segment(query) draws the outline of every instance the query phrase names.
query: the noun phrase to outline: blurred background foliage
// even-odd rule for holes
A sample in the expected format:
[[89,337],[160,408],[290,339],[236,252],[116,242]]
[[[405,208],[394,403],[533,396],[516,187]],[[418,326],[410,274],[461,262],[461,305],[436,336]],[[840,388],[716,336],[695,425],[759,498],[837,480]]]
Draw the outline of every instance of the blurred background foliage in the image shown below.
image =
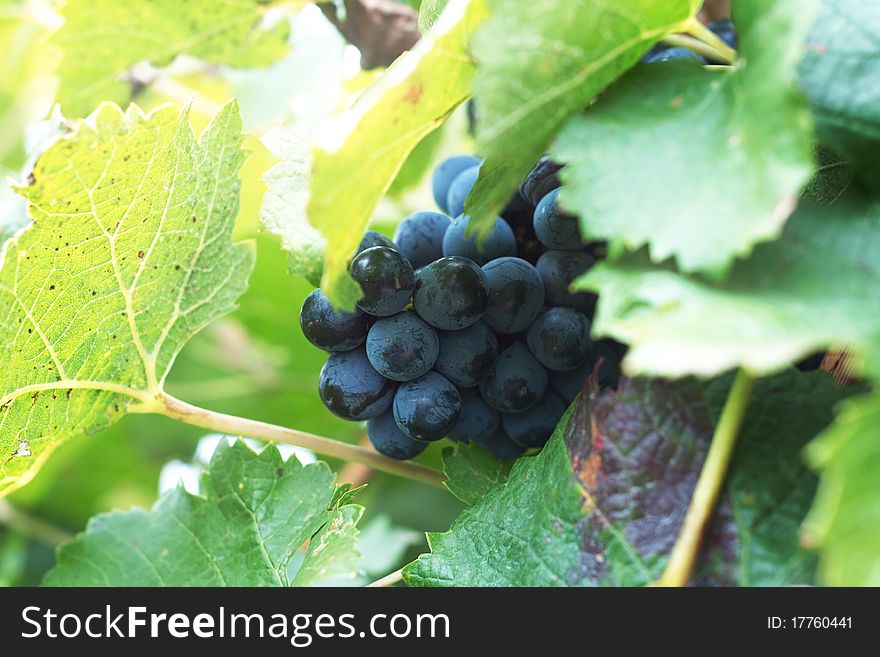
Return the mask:
[[[198,133],[227,99],[237,97],[244,120],[249,156],[241,172],[242,191],[235,239],[255,241],[258,263],[237,311],[198,334],[180,355],[168,384],[169,393],[210,409],[287,426],[350,442],[365,441],[365,427],[336,419],[323,406],[316,393],[317,376],[327,356],[304,340],[297,323],[299,308],[311,288],[307,281],[287,275],[287,258],[274,237],[259,231],[258,214],[264,188],[260,177],[275,163],[258,139],[266,129],[282,123],[307,137],[323,117],[346,106],[378,73],[360,69],[360,52],[343,38],[315,5],[289,11],[291,52],[276,63],[259,70],[229,69],[179,57],[145,86],[133,85],[132,101],[148,111],[167,102],[192,103],[192,125]],[[58,449],[37,478],[0,504],[0,586],[35,585],[54,562],[54,545],[61,536],[81,531],[91,516],[114,509],[150,506],[158,496],[160,473],[166,468],[166,482],[178,473],[168,463],[190,463],[203,432],[161,417],[133,415],[99,435],[82,436]],[[47,44],[48,35],[62,22],[50,0],[0,0],[0,175],[0,240],[5,240],[27,221],[25,207],[10,185],[25,179],[35,158],[58,133],[63,120],[53,106],[57,82],[53,76],[57,55]],[[362,584],[396,569],[425,549],[424,530],[445,530],[461,509],[461,503],[445,491],[331,461],[341,480],[369,484],[357,499],[368,509],[362,522],[363,576],[351,584]],[[373,218],[372,227],[390,236],[405,214],[433,206],[426,176],[435,162],[452,153],[472,150],[464,108],[414,151]],[[430,447],[418,460],[439,467],[441,446]],[[417,0],[403,3],[417,8]]]

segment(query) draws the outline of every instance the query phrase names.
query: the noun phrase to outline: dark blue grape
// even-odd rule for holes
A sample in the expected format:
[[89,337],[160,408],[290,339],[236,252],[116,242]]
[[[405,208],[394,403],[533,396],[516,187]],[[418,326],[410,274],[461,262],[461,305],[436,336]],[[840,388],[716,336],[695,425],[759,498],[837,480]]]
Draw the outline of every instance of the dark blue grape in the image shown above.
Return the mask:
[[521,413],[509,414],[502,414],[502,425],[507,436],[514,442],[526,448],[542,447],[549,439],[566,409],[566,404],[561,397],[552,390],[547,390],[541,402],[532,408]]
[[368,314],[376,316],[389,316],[399,312],[409,303],[415,283],[414,273],[409,261],[394,249],[382,246],[367,248],[353,259],[350,268],[351,277],[361,286],[364,295],[356,304]]
[[669,47],[659,43],[657,48],[657,46],[642,57],[641,61],[645,63],[656,63],[677,60],[695,60],[705,64],[706,62],[701,56],[686,48],[678,47]]
[[596,296],[587,292],[574,292],[570,290],[571,283],[595,264],[595,259],[589,254],[583,251],[568,251],[552,250],[545,253],[539,258],[536,264],[536,268],[543,282],[545,293],[545,304],[552,306],[560,306],[573,308],[588,315],[592,314],[596,301]]
[[335,309],[320,289],[316,289],[305,298],[300,314],[300,323],[303,334],[312,344],[324,350],[332,352],[350,351],[364,343],[369,327],[369,320],[360,308],[351,313]]
[[514,443],[508,438],[503,429],[500,429],[487,439],[478,441],[476,438],[473,442],[484,448],[501,461],[509,461],[514,459],[521,455],[526,449]]
[[531,203],[533,206],[537,206],[540,200],[547,194],[554,189],[560,187],[561,183],[558,173],[563,166],[553,162],[546,156],[541,158],[525,179],[520,188],[520,192],[524,199]]
[[434,327],[445,330],[458,330],[471,325],[478,321],[485,311],[488,303],[488,284],[485,274],[477,264],[466,258],[453,256],[442,258],[419,269],[415,275],[415,286],[413,296],[413,305],[417,313],[426,321]]
[[570,404],[574,400],[584,387],[587,379],[592,372],[595,363],[591,360],[574,369],[563,372],[550,372],[549,387],[556,392],[566,404]]
[[397,250],[397,247],[391,239],[384,235],[376,231],[371,230],[367,230],[364,235],[355,253],[357,255],[369,248],[377,246],[382,246]]
[[527,342],[529,349],[542,365],[553,371],[565,371],[574,369],[588,360],[591,344],[590,333],[591,325],[589,319],[583,314],[570,308],[556,307],[543,311],[530,326],[527,333]]
[[710,22],[707,26],[714,34],[720,38],[729,46],[735,50],[738,46],[738,40],[736,30],[733,22],[729,19],[724,19],[718,21]]
[[368,358],[374,369],[387,378],[397,381],[410,381],[422,376],[433,367],[439,352],[439,341],[436,331],[413,312],[404,311],[390,317],[377,320],[370,329],[366,342],[366,351]]
[[448,158],[442,162],[435,168],[432,178],[432,191],[434,200],[438,207],[445,212],[448,212],[447,203],[447,197],[449,189],[454,179],[465,170],[480,165],[480,159],[472,155],[456,155]]
[[536,405],[544,395],[548,384],[548,372],[535,358],[524,344],[516,341],[500,354],[494,371],[480,387],[481,396],[490,406],[504,413],[516,413],[524,411]]
[[459,173],[450,185],[447,193],[446,206],[446,212],[451,216],[458,216],[464,212],[465,200],[470,193],[478,177],[480,166],[478,165],[469,168]]
[[533,217],[533,225],[537,238],[549,249],[576,250],[584,248],[579,235],[577,220],[575,216],[563,213],[559,207],[558,200],[560,189],[557,188],[549,193],[540,201],[535,209]]
[[467,443],[471,441],[481,444],[491,439],[501,426],[500,414],[486,404],[477,390],[472,389],[460,390],[461,402],[461,410],[459,418],[454,428],[448,435],[451,440],[458,442]]
[[441,213],[426,211],[414,213],[404,218],[398,226],[394,236],[394,242],[399,250],[410,262],[413,268],[417,269],[430,263],[442,257],[442,247],[443,237],[451,222],[449,217]]
[[495,221],[489,233],[482,237],[475,233],[471,234],[467,231],[470,221],[470,215],[464,215],[455,217],[445,234],[443,241],[443,256],[459,256],[467,258],[481,265],[491,260],[504,256],[513,256],[517,251],[516,239],[512,229],[507,222],[499,217]]
[[431,441],[439,440],[453,430],[459,418],[461,407],[461,399],[460,394],[453,384],[436,372],[429,372],[418,379],[401,384],[394,398],[393,407],[395,421],[402,432],[414,440]]
[[477,386],[487,378],[494,368],[499,354],[498,339],[484,322],[479,321],[468,328],[456,331],[441,331],[439,355],[434,368],[458,387],[465,388]]
[[514,334],[525,330],[543,309],[545,298],[544,284],[536,268],[520,258],[512,257],[503,257],[495,259],[483,266],[489,284],[489,301],[483,319],[495,332],[506,334]]
[[319,379],[319,395],[325,406],[332,412],[342,418],[355,421],[368,420],[379,416],[391,406],[396,387],[395,383],[381,376],[371,365],[362,347],[351,351],[333,354],[322,368]]
[[399,460],[408,460],[418,455],[427,447],[428,443],[411,439],[400,430],[395,421],[392,410],[389,410],[377,418],[370,420],[367,424],[367,432],[369,440],[378,453],[391,458]]

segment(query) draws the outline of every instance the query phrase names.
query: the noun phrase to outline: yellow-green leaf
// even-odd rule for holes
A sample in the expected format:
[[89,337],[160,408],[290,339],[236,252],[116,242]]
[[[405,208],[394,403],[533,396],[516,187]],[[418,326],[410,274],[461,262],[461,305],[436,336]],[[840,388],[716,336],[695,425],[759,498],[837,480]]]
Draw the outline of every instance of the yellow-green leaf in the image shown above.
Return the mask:
[[466,50],[467,39],[486,16],[486,0],[451,0],[433,27],[412,50],[400,57],[364,92],[350,109],[331,118],[319,129],[312,153],[312,178],[307,213],[309,222],[327,238],[322,288],[335,303],[351,307],[360,294],[347,272],[347,263],[357,247],[374,209],[411,151],[426,135],[443,123],[448,114],[469,95],[474,66]]
[[187,340],[205,325],[235,307],[254,262],[251,248],[231,243],[231,233],[238,208],[239,184],[237,173],[243,159],[238,109],[234,103],[224,106],[197,142],[190,128],[187,110],[167,106],[146,117],[135,105],[124,114],[116,105],[103,104],[92,116],[71,126],[71,133],[54,144],[37,161],[30,185],[18,190],[28,201],[33,224],[5,244],[0,259],[0,417],[0,496],[28,481],[56,446],[74,435],[99,431],[139,404],[149,405],[162,386],[176,356]]
[[264,66],[282,57],[287,51],[288,22],[282,21],[267,29],[260,24],[270,4],[259,0],[230,0],[208,3],[192,1],[167,0],[118,2],[113,0],[68,0],[62,11],[65,23],[50,40],[65,52],[59,70],[60,81],[59,100],[66,115],[82,116],[90,112],[102,101],[122,102],[128,99],[130,85],[121,78],[135,63],[146,62],[158,67],[165,65],[181,54],[187,54],[212,63],[246,67]]

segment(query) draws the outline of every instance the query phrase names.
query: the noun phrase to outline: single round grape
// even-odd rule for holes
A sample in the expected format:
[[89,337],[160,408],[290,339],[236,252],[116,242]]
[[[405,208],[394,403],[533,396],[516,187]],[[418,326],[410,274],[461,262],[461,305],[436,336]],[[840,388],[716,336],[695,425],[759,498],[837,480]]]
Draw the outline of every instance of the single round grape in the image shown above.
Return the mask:
[[520,258],[512,257],[504,257],[495,259],[483,266],[489,285],[489,301],[483,319],[497,333],[512,334],[526,330],[542,310],[545,302],[544,284],[536,268]]
[[454,256],[442,258],[419,269],[415,275],[415,286],[413,294],[413,306],[420,317],[436,328],[447,330],[458,330],[471,325],[478,321],[485,311],[488,303],[488,284],[485,274],[477,264],[466,258]]
[[376,231],[371,230],[367,230],[364,235],[355,253],[357,255],[369,248],[377,246],[382,246],[390,248],[394,250],[398,250],[394,242],[386,236]]
[[500,354],[494,371],[480,387],[481,396],[490,406],[503,413],[517,413],[527,410],[537,404],[545,393],[548,383],[548,372],[535,358],[524,344],[516,341]]
[[300,326],[305,337],[318,348],[331,352],[349,351],[364,343],[369,328],[369,320],[360,308],[351,313],[335,309],[320,289],[315,289],[305,298],[300,314]]
[[440,342],[439,355],[434,367],[440,373],[460,388],[468,388],[476,386],[483,382],[493,370],[499,354],[499,347],[497,337],[483,321],[478,322],[464,329],[456,331],[441,331],[439,335]]
[[570,308],[556,307],[548,309],[539,315],[527,330],[527,342],[529,349],[539,362],[549,370],[564,371],[574,369],[588,360],[591,344],[590,333],[591,325],[589,319],[583,314]]
[[436,331],[412,311],[404,311],[390,317],[380,319],[370,328],[366,342],[366,353],[371,364],[377,372],[394,381],[410,381],[422,376],[433,367],[439,352],[439,341]]
[[446,204],[446,211],[451,216],[457,216],[463,213],[466,198],[470,193],[479,175],[480,166],[476,165],[464,170],[456,176],[450,185],[447,193]]
[[405,435],[396,424],[392,411],[388,410],[380,416],[367,422],[367,432],[369,440],[378,453],[388,457],[399,460],[408,460],[420,454],[428,446],[427,442],[414,440]]
[[442,244],[445,233],[451,222],[450,218],[441,213],[426,211],[414,213],[404,218],[398,226],[394,236],[394,242],[398,249],[410,262],[414,270],[422,267],[442,257]]
[[525,450],[522,446],[518,445],[510,440],[501,428],[487,439],[479,440],[475,439],[472,441],[485,449],[498,459],[504,461],[509,461],[514,459],[521,455]]
[[351,351],[332,354],[324,365],[319,376],[319,396],[326,407],[335,414],[347,420],[359,421],[372,419],[384,413],[391,405],[396,388],[396,384],[380,375],[371,365],[365,351],[362,347]]
[[438,207],[445,212],[448,210],[446,203],[449,189],[454,179],[465,170],[480,165],[481,160],[475,156],[471,155],[456,155],[446,159],[437,166],[434,171],[432,177],[432,192],[434,200]]
[[552,250],[545,253],[539,258],[535,266],[543,282],[545,293],[545,301],[547,305],[573,308],[589,316],[595,308],[596,295],[586,292],[575,292],[570,289],[571,283],[595,264],[595,259],[585,251],[570,251]]
[[431,441],[439,440],[453,430],[459,418],[461,407],[461,399],[460,394],[453,384],[436,372],[429,372],[418,379],[401,384],[395,395],[393,405],[394,418],[401,431],[414,440]]
[[559,207],[558,200],[560,189],[558,188],[545,195],[535,209],[533,217],[533,227],[540,242],[550,249],[574,250],[583,249],[584,245],[580,238],[576,216],[563,213]]
[[501,425],[501,418],[499,413],[486,404],[477,390],[473,389],[460,390],[461,402],[461,409],[458,421],[452,431],[448,434],[448,438],[456,442],[467,443],[471,441],[481,444],[490,439],[498,430]]
[[553,162],[546,156],[541,158],[522,183],[520,189],[523,198],[530,202],[533,206],[537,206],[540,200],[548,193],[554,189],[560,187],[561,183],[558,173],[563,166]]
[[399,312],[409,303],[415,283],[414,273],[409,261],[394,249],[382,246],[367,248],[353,259],[350,268],[351,277],[361,286],[363,294],[357,305],[368,314],[376,316],[389,316]]
[[482,237],[475,233],[471,234],[467,231],[471,219],[469,215],[461,215],[453,219],[444,236],[442,248],[444,256],[459,256],[467,258],[481,265],[499,257],[516,255],[517,250],[516,237],[508,223],[500,217],[496,219],[489,233]]
[[566,404],[560,396],[552,390],[548,389],[540,403],[528,410],[521,413],[511,414],[502,414],[502,425],[507,436],[514,442],[526,448],[542,447],[549,439],[566,409]]

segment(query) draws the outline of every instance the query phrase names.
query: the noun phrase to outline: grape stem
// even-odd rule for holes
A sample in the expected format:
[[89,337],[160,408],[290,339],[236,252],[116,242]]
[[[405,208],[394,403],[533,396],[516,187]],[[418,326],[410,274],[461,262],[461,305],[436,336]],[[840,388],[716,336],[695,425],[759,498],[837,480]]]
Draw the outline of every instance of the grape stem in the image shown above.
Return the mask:
[[728,64],[733,64],[737,58],[737,51],[729,46],[724,40],[719,37],[694,16],[687,24],[684,31],[688,34],[712,49],[718,53],[713,55],[713,58]]
[[671,47],[684,48],[713,61],[718,61],[723,62],[727,65],[733,64],[733,60],[728,58],[715,48],[696,38],[686,35],[679,35],[669,35],[660,40],[663,44]]
[[160,391],[153,400],[129,408],[132,412],[161,414],[190,425],[226,434],[246,436],[276,443],[293,445],[311,450],[322,455],[347,461],[361,463],[375,469],[442,488],[445,477],[441,471],[416,463],[390,459],[369,448],[350,444],[309,433],[258,421],[225,414],[197,407]]
[[70,540],[74,537],[65,531],[21,511],[5,500],[0,500],[0,523],[6,526],[22,535],[35,539],[49,546],[54,547]]
[[685,518],[663,574],[653,585],[676,587],[686,586],[689,581],[697,558],[702,537],[716,507],[720,493],[723,487],[739,433],[756,379],[741,369],[737,374],[729,393],[714,433],[713,438],[690,502]]
[[399,569],[367,585],[367,587],[389,587],[402,581],[403,579],[402,569]]

